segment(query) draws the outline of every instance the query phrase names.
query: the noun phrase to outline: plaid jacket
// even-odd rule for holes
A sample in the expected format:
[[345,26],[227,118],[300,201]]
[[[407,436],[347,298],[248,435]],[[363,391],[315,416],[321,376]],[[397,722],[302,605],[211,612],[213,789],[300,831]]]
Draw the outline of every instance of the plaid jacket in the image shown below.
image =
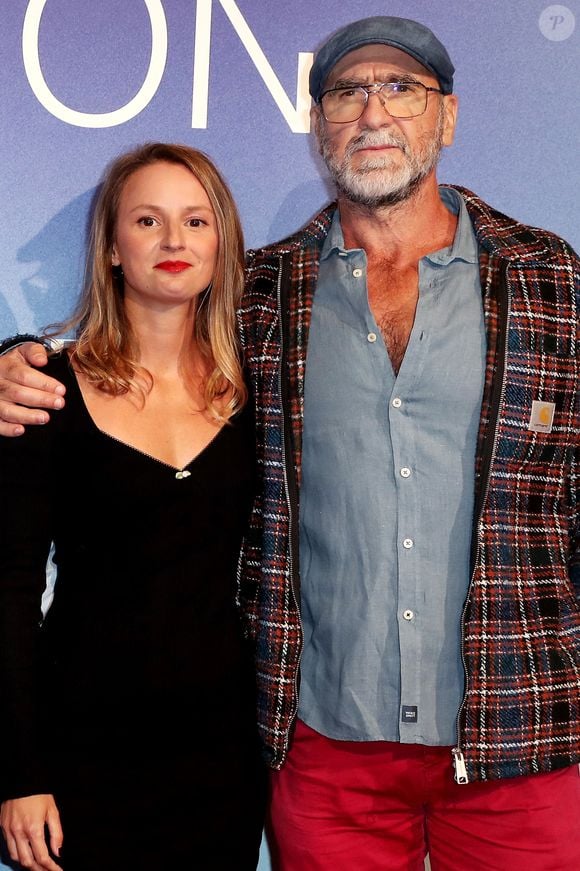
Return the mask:
[[[477,489],[473,533],[473,573],[463,615],[462,638],[466,693],[458,716],[457,774],[468,780],[484,780],[550,771],[580,761],[580,542],[579,513],[580,405],[579,310],[580,264],[574,252],[554,234],[521,225],[489,207],[469,191],[458,189],[464,195],[480,246],[480,269],[488,343],[485,385],[476,462]],[[305,364],[310,317],[321,246],[328,231],[334,206],[329,206],[301,232],[280,243],[248,254],[247,288],[238,318],[257,411],[258,460],[261,484],[239,566],[238,596],[247,631],[256,644],[260,728],[271,766],[283,765],[296,712],[301,641],[297,533]],[[550,429],[551,406],[535,406],[547,421],[546,433],[529,430],[533,402],[554,403],[554,418]]]

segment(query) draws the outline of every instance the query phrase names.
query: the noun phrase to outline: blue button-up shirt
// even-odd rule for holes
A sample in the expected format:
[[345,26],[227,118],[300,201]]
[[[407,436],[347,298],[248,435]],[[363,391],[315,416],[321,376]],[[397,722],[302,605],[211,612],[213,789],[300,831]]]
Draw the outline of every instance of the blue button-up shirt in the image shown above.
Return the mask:
[[419,294],[414,323],[402,365],[396,377],[367,299],[365,251],[345,249],[337,211],[323,248],[313,308],[306,369],[300,524],[300,559],[304,640],[299,718],[332,739],[385,740],[434,745],[454,744],[457,715],[465,686],[460,646],[461,613],[468,587],[474,487],[474,461],[484,379],[485,339],[476,239],[464,203],[458,193],[442,188],[439,193],[447,208],[459,215],[453,246],[423,257],[419,264]]

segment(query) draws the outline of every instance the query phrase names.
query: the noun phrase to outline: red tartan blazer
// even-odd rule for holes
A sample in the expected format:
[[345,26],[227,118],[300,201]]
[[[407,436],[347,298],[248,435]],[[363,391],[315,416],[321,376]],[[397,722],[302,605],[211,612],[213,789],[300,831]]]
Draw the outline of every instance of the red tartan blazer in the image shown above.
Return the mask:
[[[480,271],[488,343],[485,385],[476,462],[477,491],[473,525],[473,572],[462,619],[462,647],[465,669],[465,696],[457,719],[457,745],[463,755],[468,780],[483,780],[551,771],[580,761],[580,535],[579,512],[580,412],[579,259],[566,243],[551,233],[522,225],[491,208],[469,191],[458,188],[465,200],[480,245]],[[320,252],[335,206],[331,204],[302,231],[280,243],[248,253],[246,291],[238,317],[256,409],[260,485],[238,569],[238,598],[247,632],[256,644],[259,725],[270,765],[278,769],[284,762],[296,713],[301,645],[298,539],[297,530],[305,365],[312,300],[316,285]],[[535,408],[554,420],[541,432],[528,428]]]

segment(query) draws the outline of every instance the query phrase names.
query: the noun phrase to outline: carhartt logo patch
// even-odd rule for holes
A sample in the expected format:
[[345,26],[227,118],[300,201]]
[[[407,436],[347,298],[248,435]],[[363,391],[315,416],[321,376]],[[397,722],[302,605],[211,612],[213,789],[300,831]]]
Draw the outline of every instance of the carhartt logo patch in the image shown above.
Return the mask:
[[538,401],[532,401],[532,407],[528,429],[535,432],[551,433],[555,410],[555,403]]

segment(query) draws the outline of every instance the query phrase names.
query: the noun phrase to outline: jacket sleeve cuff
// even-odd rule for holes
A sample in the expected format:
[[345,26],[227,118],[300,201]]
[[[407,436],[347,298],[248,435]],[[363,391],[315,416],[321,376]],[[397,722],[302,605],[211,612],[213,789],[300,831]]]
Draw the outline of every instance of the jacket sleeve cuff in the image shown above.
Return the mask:
[[49,339],[41,338],[32,334],[18,334],[0,341],[0,356],[17,347],[28,342],[34,342],[43,345],[47,351],[56,350],[55,346],[59,343]]

